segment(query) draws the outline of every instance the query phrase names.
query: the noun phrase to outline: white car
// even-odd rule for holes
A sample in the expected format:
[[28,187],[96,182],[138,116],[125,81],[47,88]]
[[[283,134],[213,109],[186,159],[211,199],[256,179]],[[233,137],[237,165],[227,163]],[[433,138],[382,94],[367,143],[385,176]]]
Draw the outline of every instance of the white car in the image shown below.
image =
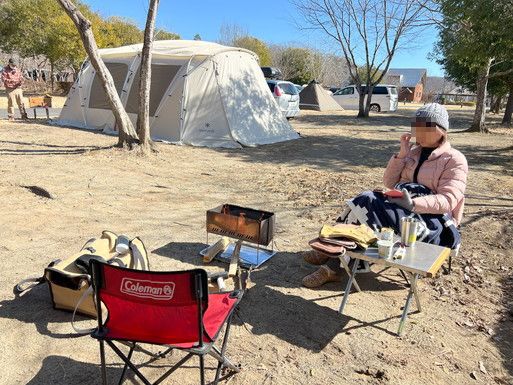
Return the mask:
[[267,80],[267,83],[279,107],[287,119],[294,118],[300,114],[299,103],[300,99],[298,90],[293,83],[287,81],[277,80]]
[[[374,87],[371,101],[370,110],[376,112],[396,111],[398,107],[398,96],[397,87],[393,85],[387,85],[379,84]],[[359,110],[359,95],[355,85],[351,85],[341,89],[334,93],[332,97],[345,109],[352,110]],[[363,92],[366,92],[366,86],[363,86]]]

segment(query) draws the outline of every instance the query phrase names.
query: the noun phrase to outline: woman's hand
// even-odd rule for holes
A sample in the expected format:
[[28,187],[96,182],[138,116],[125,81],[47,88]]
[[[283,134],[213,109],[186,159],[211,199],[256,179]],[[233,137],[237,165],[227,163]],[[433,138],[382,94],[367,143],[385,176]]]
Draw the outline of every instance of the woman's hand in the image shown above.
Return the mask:
[[388,198],[389,202],[393,203],[409,211],[413,211],[414,207],[414,203],[408,190],[404,189],[402,189],[403,196],[400,198]]
[[400,150],[397,156],[399,158],[405,158],[407,155],[409,151],[411,146],[410,143],[412,136],[410,133],[406,133],[401,136],[400,141]]

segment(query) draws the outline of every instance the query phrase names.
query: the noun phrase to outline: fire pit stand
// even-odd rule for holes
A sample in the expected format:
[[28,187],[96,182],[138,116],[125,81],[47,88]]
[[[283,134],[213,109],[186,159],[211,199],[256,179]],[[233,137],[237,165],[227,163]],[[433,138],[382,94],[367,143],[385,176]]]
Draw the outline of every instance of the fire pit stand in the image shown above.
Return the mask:
[[258,258],[260,251],[260,246],[267,246],[272,240],[274,233],[275,221],[275,217],[274,213],[265,211],[242,207],[230,204],[224,204],[207,211],[206,216],[207,245],[209,233],[220,235],[236,240],[233,252],[231,256],[228,274],[231,277],[239,276],[239,286],[244,289],[243,281],[249,280],[251,272],[254,266],[250,265],[245,267],[240,264],[240,253],[244,242],[256,244],[257,256],[257,267],[259,264]]

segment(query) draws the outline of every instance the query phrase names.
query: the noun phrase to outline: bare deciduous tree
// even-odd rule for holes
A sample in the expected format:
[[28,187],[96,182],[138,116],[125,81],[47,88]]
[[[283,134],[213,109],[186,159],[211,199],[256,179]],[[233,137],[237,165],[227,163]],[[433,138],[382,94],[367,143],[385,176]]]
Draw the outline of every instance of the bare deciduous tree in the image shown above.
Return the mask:
[[[432,23],[428,6],[432,0],[293,0],[309,26],[319,30],[333,39],[339,45],[348,68],[350,76],[357,88],[360,95],[358,117],[368,117],[371,103],[372,89],[383,79],[397,50],[407,41],[406,37]],[[365,86],[366,94],[362,86]]]
[[296,61],[291,60],[289,53],[296,47],[281,45],[271,45],[269,47],[271,54],[271,58],[272,66],[279,68],[282,74],[284,79],[292,79],[297,77],[298,73],[305,72],[310,74],[308,81],[315,80],[327,86],[339,86],[344,83],[348,76],[347,66],[342,58],[335,55],[326,53],[310,48],[301,48],[297,50],[301,53],[301,58],[306,60],[301,60],[300,67]]
[[57,0],[74,23],[78,30],[85,49],[91,62],[97,73],[105,92],[110,106],[115,118],[117,127],[119,131],[119,137],[118,146],[132,148],[133,144],[138,142],[138,137],[130,119],[127,114],[116,90],[113,79],[99,54],[98,49],[91,26],[91,22],[84,16],[70,0]]
[[323,54],[322,57],[321,67],[322,69],[322,74],[320,78],[322,82],[325,86],[333,86],[340,87],[346,84],[349,77],[349,73],[348,68],[345,61],[342,57],[334,55],[328,54]]
[[240,25],[235,23],[231,24],[225,23],[221,25],[219,34],[218,43],[229,46],[233,45],[234,41],[244,37],[249,36],[248,30]]

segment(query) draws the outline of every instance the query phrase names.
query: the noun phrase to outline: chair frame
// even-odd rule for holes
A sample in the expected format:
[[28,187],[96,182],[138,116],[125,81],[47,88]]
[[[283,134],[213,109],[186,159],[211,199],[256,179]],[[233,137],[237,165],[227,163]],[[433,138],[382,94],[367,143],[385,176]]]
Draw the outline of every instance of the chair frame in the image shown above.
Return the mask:
[[[205,293],[207,275],[204,270],[196,269],[188,272],[194,275],[194,291],[198,306],[198,345],[191,348],[183,348],[165,345],[153,344],[159,346],[164,346],[168,348],[163,352],[154,355],[149,351],[138,346],[136,341],[117,340],[108,338],[106,329],[102,323],[102,307],[99,292],[102,286],[102,262],[96,261],[91,261],[91,273],[98,316],[98,326],[90,335],[99,341],[100,351],[102,385],[108,385],[105,354],[105,343],[120,357],[125,364],[117,385],[123,384],[128,367],[146,385],[155,385],[159,384],[186,362],[195,356],[199,356],[200,384],[205,385],[205,355],[210,355],[218,361],[215,377],[212,384],[217,385],[220,380],[225,379],[236,373],[240,372],[240,366],[234,364],[225,356],[232,318],[235,310],[242,297],[243,292],[239,291],[232,292],[232,298],[237,298],[236,302],[224,323],[225,332],[222,344],[220,349],[214,345],[218,335],[212,337],[213,341],[207,343],[203,341],[204,331],[203,317],[204,313],[202,304],[208,301],[208,289]],[[141,351],[155,358],[164,357],[174,349],[181,350],[188,353],[163,374],[153,383],[148,380],[134,364],[130,361],[134,351]],[[117,341],[121,344],[130,346],[128,354],[124,354],[113,341]],[[231,370],[230,374],[221,377],[222,368],[227,368]],[[119,268],[130,271],[137,271],[133,269]],[[172,273],[184,273],[182,272],[168,272]],[[157,272],[161,274],[167,272]]]

